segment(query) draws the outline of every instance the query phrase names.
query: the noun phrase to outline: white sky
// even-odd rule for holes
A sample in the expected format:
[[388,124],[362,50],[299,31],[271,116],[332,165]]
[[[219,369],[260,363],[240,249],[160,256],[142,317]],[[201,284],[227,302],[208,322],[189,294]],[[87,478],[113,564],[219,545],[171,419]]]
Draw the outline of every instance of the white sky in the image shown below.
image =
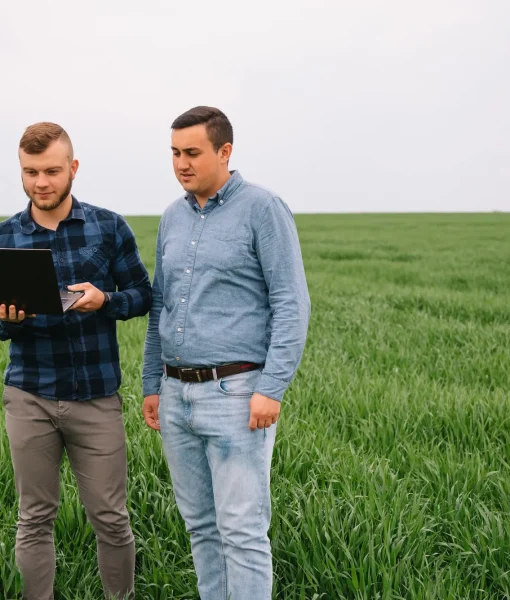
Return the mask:
[[177,115],[198,104],[219,106],[232,120],[235,138],[232,168],[238,168],[245,178],[275,190],[295,212],[461,211],[510,210],[510,2],[506,0],[260,0],[195,0],[174,2],[170,0],[26,0],[22,2],[0,0],[0,214],[7,215],[21,210],[27,202],[21,187],[16,151],[25,126],[46,119],[62,124],[71,136],[81,167],[72,190],[79,199],[127,214],[159,214],[181,191],[171,168],[170,124]]

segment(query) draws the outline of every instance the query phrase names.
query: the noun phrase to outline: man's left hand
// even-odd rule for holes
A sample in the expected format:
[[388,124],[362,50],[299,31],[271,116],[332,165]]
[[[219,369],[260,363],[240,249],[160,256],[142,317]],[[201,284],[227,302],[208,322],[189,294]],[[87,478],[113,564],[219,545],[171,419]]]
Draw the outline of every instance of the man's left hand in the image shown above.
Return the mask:
[[71,308],[80,312],[91,312],[96,311],[103,306],[105,300],[104,293],[87,281],[86,283],[71,285],[66,288],[70,291],[81,291],[85,292],[84,294]]
[[278,401],[258,393],[254,393],[250,401],[250,415],[249,426],[250,430],[261,429],[272,426],[277,421],[280,411],[281,403]]

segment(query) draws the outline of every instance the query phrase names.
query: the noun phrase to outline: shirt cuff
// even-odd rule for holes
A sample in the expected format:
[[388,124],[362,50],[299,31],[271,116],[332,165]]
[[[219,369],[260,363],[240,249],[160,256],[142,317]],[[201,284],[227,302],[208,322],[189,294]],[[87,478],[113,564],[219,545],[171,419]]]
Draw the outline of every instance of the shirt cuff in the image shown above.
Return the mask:
[[106,315],[110,317],[116,317],[120,315],[126,316],[128,311],[128,302],[126,294],[122,292],[110,292],[110,300],[107,304],[106,309]]
[[146,397],[150,395],[159,395],[161,387],[161,379],[162,375],[159,377],[153,377],[153,376],[143,379],[143,386],[142,384],[143,392],[143,397]]
[[256,387],[255,392],[263,395],[278,401],[282,401],[284,394],[290,383],[290,382],[275,378],[263,372]]
[[23,328],[24,322],[18,323],[12,323],[5,321],[0,321],[0,333],[10,336],[13,334],[21,332]]

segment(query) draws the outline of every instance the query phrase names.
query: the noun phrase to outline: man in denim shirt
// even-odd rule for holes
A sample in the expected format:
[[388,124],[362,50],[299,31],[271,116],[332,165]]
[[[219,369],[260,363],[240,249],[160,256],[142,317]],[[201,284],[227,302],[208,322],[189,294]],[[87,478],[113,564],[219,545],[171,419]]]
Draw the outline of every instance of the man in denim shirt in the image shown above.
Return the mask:
[[175,174],[186,192],[164,212],[158,232],[152,308],[148,328],[143,369],[144,415],[147,425],[161,432],[177,502],[191,539],[200,596],[204,600],[270,600],[272,587],[272,562],[268,531],[270,520],[270,466],[281,399],[295,373],[304,347],[310,306],[298,238],[292,214],[284,202],[269,191],[244,181],[239,172],[227,170],[233,143],[232,126],[221,110],[198,106],[177,118],[172,125],[172,147]]
[[100,573],[107,598],[124,598],[133,594],[135,558],[134,541],[126,508],[126,447],[119,389],[121,378],[115,322],[146,314],[151,307],[151,290],[148,275],[140,259],[133,233],[122,217],[110,211],[80,202],[71,195],[71,187],[78,168],[69,137],[61,126],[51,123],[39,123],[27,128],[21,140],[19,152],[24,190],[30,199],[27,209],[0,224],[0,248],[51,249],[60,288],[85,292],[72,309],[61,315],[26,315],[14,305],[0,305],[0,340],[10,340],[10,361],[5,376],[4,402],[7,428],[19,501],[19,517],[16,541],[16,559],[24,580],[24,597],[28,600],[47,600],[53,597],[55,562],[53,527],[59,503],[59,471],[64,447],[77,480],[79,491],[89,519],[96,532]]

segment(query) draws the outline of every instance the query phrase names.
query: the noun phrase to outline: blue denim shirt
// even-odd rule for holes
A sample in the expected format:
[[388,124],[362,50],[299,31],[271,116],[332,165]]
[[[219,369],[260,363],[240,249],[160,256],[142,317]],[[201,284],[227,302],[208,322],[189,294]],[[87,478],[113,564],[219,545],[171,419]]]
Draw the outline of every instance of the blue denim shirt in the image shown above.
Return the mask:
[[157,237],[155,274],[153,284],[153,304],[149,319],[143,367],[143,396],[159,393],[163,363],[176,367],[199,366],[214,366],[234,362],[253,362],[265,365],[256,391],[280,401],[297,369],[304,347],[310,310],[310,303],[297,233],[292,213],[282,200],[263,188],[244,181],[239,172],[234,172],[223,187],[201,210],[193,195],[186,194],[171,205],[162,216]]

